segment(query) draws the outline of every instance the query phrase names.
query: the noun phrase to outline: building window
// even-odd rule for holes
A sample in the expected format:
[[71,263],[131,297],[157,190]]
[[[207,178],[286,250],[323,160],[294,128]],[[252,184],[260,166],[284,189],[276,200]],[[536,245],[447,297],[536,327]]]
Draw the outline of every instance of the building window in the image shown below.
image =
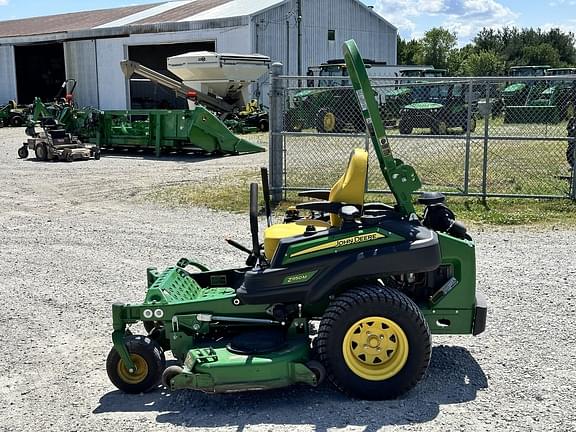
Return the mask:
[[328,30],[328,41],[335,41],[335,30]]

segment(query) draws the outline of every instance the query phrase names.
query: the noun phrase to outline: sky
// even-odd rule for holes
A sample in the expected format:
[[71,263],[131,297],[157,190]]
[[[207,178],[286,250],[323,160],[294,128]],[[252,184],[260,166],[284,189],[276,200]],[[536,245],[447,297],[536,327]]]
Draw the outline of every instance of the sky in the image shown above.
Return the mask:
[[[576,31],[576,0],[360,0],[373,7],[386,19],[397,27],[403,38],[420,38],[429,28],[441,26],[457,33],[460,46],[468,43],[482,27],[498,28],[505,26],[530,27],[539,27],[546,30],[550,28],[559,27],[566,31]],[[161,0],[91,0],[90,2],[74,0],[0,0],[0,21],[5,20],[79,11],[142,4],[156,3]]]

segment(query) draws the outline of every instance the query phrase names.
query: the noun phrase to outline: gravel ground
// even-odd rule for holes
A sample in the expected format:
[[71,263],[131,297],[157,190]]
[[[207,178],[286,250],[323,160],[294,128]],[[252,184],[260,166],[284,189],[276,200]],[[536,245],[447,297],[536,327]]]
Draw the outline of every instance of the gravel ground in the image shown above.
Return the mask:
[[171,209],[141,203],[140,194],[158,185],[200,181],[266,163],[267,154],[211,159],[104,156],[100,162],[46,163],[17,159],[16,150],[25,136],[20,129],[1,129],[0,134],[0,292],[8,309],[0,318],[0,430],[5,431],[130,431],[215,430],[240,431],[345,431],[412,430],[441,431],[464,430],[509,430],[576,431],[576,354],[574,328],[576,305],[575,230],[533,229],[472,229],[478,245],[478,285],[489,297],[488,331],[478,337],[435,337],[431,366],[423,382],[400,400],[375,402],[349,400],[326,384],[316,389],[300,387],[257,393],[208,395],[185,390],[171,395],[160,389],[144,395],[126,395],[116,391],[108,380],[104,362],[111,345],[111,303],[118,300],[141,301],[145,287],[145,268],[152,265],[162,268],[187,255],[214,267],[241,265],[244,257],[222,241],[227,235],[248,243],[248,216],[220,213],[199,208]]

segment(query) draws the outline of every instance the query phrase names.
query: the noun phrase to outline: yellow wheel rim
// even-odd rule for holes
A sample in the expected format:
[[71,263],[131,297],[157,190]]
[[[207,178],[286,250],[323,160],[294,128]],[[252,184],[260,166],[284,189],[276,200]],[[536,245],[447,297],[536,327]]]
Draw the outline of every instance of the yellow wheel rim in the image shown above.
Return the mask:
[[408,356],[408,340],[402,328],[392,320],[382,317],[373,316],[361,319],[352,325],[345,334],[342,347],[345,363],[357,376],[372,381],[379,381],[388,379],[396,375],[405,366]]
[[138,354],[130,354],[132,360],[137,369],[132,373],[128,370],[121,359],[118,361],[117,368],[117,374],[125,383],[130,384],[139,384],[147,377],[148,373],[148,365],[144,358]]
[[336,119],[335,115],[331,112],[326,112],[323,118],[323,122],[324,130],[329,132],[334,130],[335,128],[336,123]]

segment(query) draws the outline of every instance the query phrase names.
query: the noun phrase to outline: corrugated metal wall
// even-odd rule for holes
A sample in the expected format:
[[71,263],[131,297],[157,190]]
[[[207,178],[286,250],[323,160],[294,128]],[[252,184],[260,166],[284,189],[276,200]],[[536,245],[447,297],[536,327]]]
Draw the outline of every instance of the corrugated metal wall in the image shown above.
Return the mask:
[[3,104],[10,100],[13,100],[17,98],[17,92],[15,68],[14,47],[10,45],[0,46],[0,104]]
[[77,86],[74,94],[77,105],[82,107],[89,106],[97,107],[99,105],[98,90],[98,81],[96,57],[96,42],[93,40],[79,41],[68,42],[64,44],[64,50],[66,69],[66,77],[69,79],[77,79]]
[[[319,64],[329,59],[342,58],[342,45],[345,40],[355,39],[364,58],[369,58],[379,61],[384,61],[390,64],[396,64],[396,29],[384,22],[362,5],[352,0],[317,0],[303,2],[303,64]],[[328,41],[328,30],[335,30],[335,41]],[[303,73],[307,70],[303,67]]]
[[[308,66],[317,65],[334,58],[342,58],[341,43],[351,38],[355,39],[364,57],[396,65],[396,42],[397,32],[395,28],[380,19],[362,5],[353,0],[315,0],[302,2],[302,74],[305,74]],[[292,0],[280,6],[253,17],[254,37],[254,50],[284,64],[286,74],[296,75],[297,71],[297,46],[296,1]],[[335,30],[335,41],[328,41],[328,30]]]

